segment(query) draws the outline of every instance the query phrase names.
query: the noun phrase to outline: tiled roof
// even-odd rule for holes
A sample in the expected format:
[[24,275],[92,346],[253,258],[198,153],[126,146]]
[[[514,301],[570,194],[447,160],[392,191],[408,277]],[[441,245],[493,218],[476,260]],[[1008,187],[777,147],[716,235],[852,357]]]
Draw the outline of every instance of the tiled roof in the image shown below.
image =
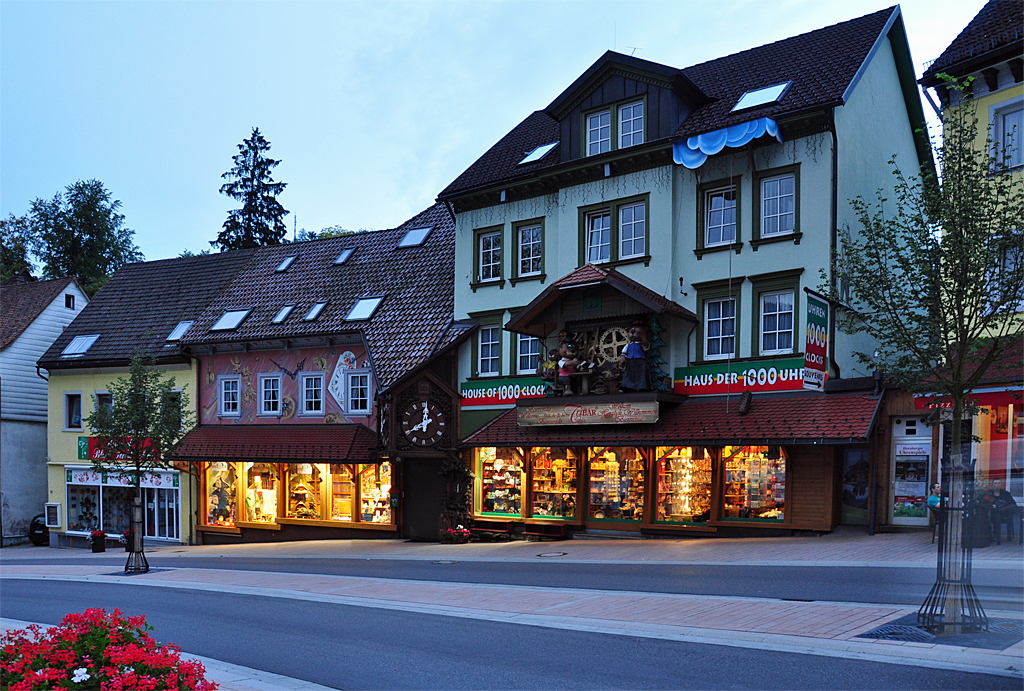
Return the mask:
[[75,279],[68,277],[44,281],[9,281],[0,287],[0,350],[7,349],[43,311]]
[[459,321],[453,321],[436,345],[434,351],[439,352],[460,341],[461,338],[469,332],[476,328],[477,324],[474,320],[461,320]]
[[[183,346],[362,332],[366,340],[377,381],[383,390],[428,358],[449,328],[454,312],[454,224],[444,205],[439,202],[395,229],[356,233],[352,235],[254,250],[249,262],[215,299],[211,300],[183,340]],[[383,296],[382,302],[369,320],[351,321],[344,320],[359,297]],[[227,310],[252,310],[235,330],[210,332],[210,328]],[[422,246],[399,248],[398,243],[409,229],[433,225],[433,229]],[[303,317],[315,303],[327,300],[327,305],[315,321],[304,321]],[[284,304],[297,305],[284,322],[276,325],[271,321]],[[284,258],[294,253],[298,257],[285,272],[274,271]],[[335,260],[346,247],[355,250],[344,264],[334,265]]]
[[[885,28],[899,10],[894,6],[865,16],[676,71],[711,99],[691,113],[674,132],[673,138],[678,139],[716,130],[762,117],[778,118],[812,108],[839,105]],[[537,111],[527,118],[477,160],[438,196],[442,199],[476,188],[533,177],[560,164],[557,149],[537,163],[518,166],[525,153],[537,147],[560,139],[559,123],[545,111]],[[730,110],[745,92],[769,86],[791,80],[792,84],[777,103],[733,114]]]
[[[866,440],[880,399],[860,394],[754,395],[749,413],[741,415],[738,409],[738,397],[693,397],[674,407],[663,405],[658,423],[642,425],[614,425],[518,427],[514,408],[504,413],[463,441],[463,446],[587,446],[597,444],[634,445],[678,444],[837,443]],[[593,403],[600,403],[600,397],[593,397]]]
[[278,425],[265,425],[201,426],[194,429],[186,436],[174,454],[174,458],[203,460],[254,459],[273,461],[305,461],[320,462],[367,461],[376,444],[376,436],[363,425],[355,424],[307,425],[282,424]]
[[[119,269],[46,352],[40,361],[46,368],[73,368],[125,362],[140,350],[160,358],[181,358],[177,346],[166,347],[166,338],[179,322],[195,319],[228,283],[253,254],[253,249],[232,252],[130,264]],[[76,335],[101,335],[83,357],[62,358],[60,354]]]
[[555,281],[552,285],[556,287],[566,287],[586,284],[604,280],[608,276],[608,271],[590,263],[588,263],[567,274]]
[[[990,0],[942,53],[928,68],[922,77],[921,82],[930,85],[938,83],[937,73],[950,70],[958,64],[1000,49],[1024,41],[1024,3],[1019,0]],[[1021,57],[1019,49],[1016,57]]]

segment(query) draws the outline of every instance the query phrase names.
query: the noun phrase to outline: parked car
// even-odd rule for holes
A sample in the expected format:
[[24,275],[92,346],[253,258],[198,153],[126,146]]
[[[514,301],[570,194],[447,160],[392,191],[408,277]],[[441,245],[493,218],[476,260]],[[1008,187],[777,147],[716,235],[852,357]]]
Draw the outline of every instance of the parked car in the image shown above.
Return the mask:
[[31,542],[37,546],[49,545],[49,531],[46,525],[44,513],[34,516],[30,524],[28,535]]

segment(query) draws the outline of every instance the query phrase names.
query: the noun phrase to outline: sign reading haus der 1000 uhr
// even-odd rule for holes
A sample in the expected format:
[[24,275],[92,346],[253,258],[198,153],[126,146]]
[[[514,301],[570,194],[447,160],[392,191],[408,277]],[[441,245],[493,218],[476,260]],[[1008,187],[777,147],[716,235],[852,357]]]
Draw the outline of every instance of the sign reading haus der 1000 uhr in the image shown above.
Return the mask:
[[655,401],[638,402],[602,403],[524,406],[517,406],[517,422],[519,426],[580,425],[653,423],[658,421],[659,414],[659,403]]
[[709,395],[731,393],[740,393],[749,389],[752,393],[775,391],[789,391],[802,390],[804,386],[804,358],[792,357],[753,362],[731,363],[724,362],[715,364],[675,368],[675,393],[687,395]]

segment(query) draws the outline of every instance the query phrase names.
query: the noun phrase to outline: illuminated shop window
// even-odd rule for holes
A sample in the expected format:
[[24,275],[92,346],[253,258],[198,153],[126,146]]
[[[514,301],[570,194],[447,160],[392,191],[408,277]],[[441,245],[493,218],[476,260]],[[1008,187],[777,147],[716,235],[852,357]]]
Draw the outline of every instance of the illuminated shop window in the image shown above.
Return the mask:
[[644,459],[639,449],[632,447],[594,447],[589,450],[590,457],[589,472],[589,518],[639,521],[643,520],[645,476]]
[[330,464],[330,492],[329,519],[336,521],[354,521],[353,508],[355,500],[355,477],[354,466],[349,464]]
[[323,471],[319,465],[307,463],[288,464],[287,489],[287,518],[321,519],[321,511],[323,484]]
[[236,519],[236,473],[235,464],[226,462],[212,462],[207,466],[206,477],[207,505],[206,510],[206,521],[207,525],[224,526],[234,526]]
[[245,499],[246,503],[246,521],[255,522],[276,523],[277,514],[278,470],[276,464],[257,462],[259,463],[246,462],[244,466],[246,485]]
[[520,516],[522,511],[521,502],[525,468],[523,455],[518,449],[506,447],[495,448],[490,447],[476,449],[477,459],[477,481],[479,489],[479,512],[489,515]]
[[725,446],[722,451],[724,469],[722,519],[784,521],[786,456],[783,448],[775,446],[747,446],[741,447]]
[[575,450],[567,448],[534,448],[532,452],[532,516],[538,518],[556,518],[575,519],[578,481],[579,457]]
[[67,484],[67,531],[90,531],[99,529],[99,517],[100,513],[99,500],[99,486]]
[[391,471],[389,463],[359,465],[360,521],[368,523],[391,523],[390,493],[391,485]]
[[711,455],[702,447],[657,447],[656,452],[658,479],[656,505],[656,521],[706,524],[710,516],[711,494]]

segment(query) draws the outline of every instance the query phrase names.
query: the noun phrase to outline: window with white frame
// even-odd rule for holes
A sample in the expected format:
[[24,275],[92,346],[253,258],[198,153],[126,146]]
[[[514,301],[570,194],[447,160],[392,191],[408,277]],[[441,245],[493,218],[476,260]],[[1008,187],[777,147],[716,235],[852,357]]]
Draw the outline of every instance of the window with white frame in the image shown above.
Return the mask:
[[704,326],[705,344],[705,359],[723,359],[735,356],[736,312],[736,302],[733,297],[718,299],[710,299],[705,301],[705,322]]
[[353,371],[346,373],[347,413],[355,415],[368,415],[371,411],[370,382],[370,374],[366,372]]
[[794,314],[794,292],[790,290],[761,293],[760,298],[761,332],[761,342],[760,355],[789,353],[793,352]]
[[82,396],[81,392],[66,392],[64,395],[64,429],[79,430],[83,428],[82,405]]
[[300,379],[300,394],[301,398],[300,411],[300,415],[315,416],[324,415],[324,373],[303,374]]
[[479,278],[480,282],[499,280],[501,276],[501,231],[479,234]]
[[768,178],[761,180],[761,216],[760,233],[762,237],[791,233],[795,231],[795,177],[792,173]]
[[600,263],[610,261],[611,239],[611,215],[609,211],[605,210],[599,212],[588,214],[586,218],[587,227],[586,236],[587,240],[586,253],[586,262],[591,263]]
[[218,378],[219,400],[219,415],[226,417],[235,417],[240,416],[241,388],[241,378],[238,376],[222,376]]
[[644,140],[643,113],[643,101],[619,106],[619,148],[642,144]]
[[531,374],[535,373],[539,365],[540,360],[541,344],[540,339],[536,337],[522,334],[517,334],[517,374]]
[[736,239],[736,193],[735,186],[730,186],[709,191],[705,193],[705,246],[708,247],[717,245],[734,243]]
[[645,255],[646,250],[645,235],[646,221],[645,206],[643,202],[623,205],[619,207],[619,259],[624,259]]
[[1024,105],[1018,104],[996,111],[995,126],[998,149],[1001,164],[1008,168],[1018,167],[1024,165]]
[[260,415],[269,416],[277,416],[281,415],[281,399],[282,377],[278,374],[264,374],[259,376],[260,394]]
[[500,334],[501,330],[498,325],[492,326],[482,326],[479,331],[478,352],[478,366],[479,376],[496,376],[500,374]]
[[519,261],[518,276],[522,277],[535,276],[540,274],[542,270],[542,226],[538,224],[522,226],[518,228]]
[[588,115],[586,119],[587,125],[587,156],[594,155],[606,152],[611,149],[611,117],[609,109]]

